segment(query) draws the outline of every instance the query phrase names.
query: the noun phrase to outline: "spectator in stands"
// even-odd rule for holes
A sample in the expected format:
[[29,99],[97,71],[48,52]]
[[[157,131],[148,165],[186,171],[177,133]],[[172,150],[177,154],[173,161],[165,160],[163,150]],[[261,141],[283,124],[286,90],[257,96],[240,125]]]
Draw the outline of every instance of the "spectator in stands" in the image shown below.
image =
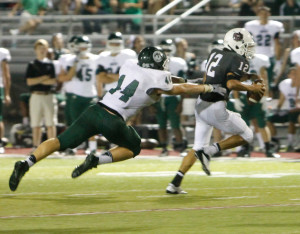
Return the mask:
[[259,6],[260,6],[264,3],[260,0],[243,0],[240,4],[239,16],[255,16],[257,12]]
[[162,8],[167,4],[167,0],[148,0],[148,14],[156,14],[156,12]]
[[[138,15],[142,15],[143,4],[143,0],[120,0],[121,6],[121,13],[128,14]],[[132,31],[137,31],[139,30],[142,19],[140,18],[133,18],[132,20],[128,21],[127,20],[124,26],[124,31],[126,31],[128,33]]]
[[261,54],[267,55],[269,57],[271,66],[268,69],[268,79],[269,79],[268,83],[270,88],[274,87],[274,81],[275,77],[279,74],[281,67],[281,54],[280,33],[284,33],[284,28],[282,23],[278,21],[273,20],[269,20],[270,12],[270,8],[263,6],[258,9],[257,15],[259,18],[259,20],[254,20],[250,21],[245,24],[245,29],[249,31],[252,35],[256,43],[256,53]]
[[[117,0],[111,0],[107,1],[103,0],[85,0],[85,4],[83,6],[82,14],[85,15],[100,15],[112,13],[113,11],[117,6]],[[85,19],[87,20],[83,20],[83,26],[84,34],[90,34],[94,32],[99,33],[101,33],[102,28],[101,25],[105,21],[96,19],[90,20],[92,19]]]
[[[294,151],[294,145],[296,129],[295,125],[297,122],[300,114],[300,110],[296,105],[296,101],[300,98],[299,89],[299,85],[297,79],[297,67],[290,67],[288,74],[288,78],[280,82],[279,87],[280,93],[280,97],[277,106],[276,111],[273,115],[268,118],[268,125],[270,129],[273,139],[276,135],[276,128],[274,127],[274,123],[284,123],[289,122],[288,131],[288,144],[287,151]],[[287,99],[288,103],[287,111],[279,112],[282,108],[284,103]]]
[[13,34],[18,34],[19,32],[27,34],[32,34],[35,30],[38,25],[42,22],[42,19],[37,16],[42,16],[46,13],[47,5],[47,1],[45,0],[38,0],[40,1],[34,0],[19,0],[19,1],[12,9],[12,10],[9,15],[12,16],[16,15],[16,14],[19,9],[23,9],[22,13],[21,14],[21,20],[19,29],[15,31],[15,32],[11,30],[12,35]]
[[300,14],[300,6],[298,2],[294,0],[286,0],[285,2],[280,5],[279,15],[280,14],[282,16],[291,16],[295,15],[295,16]]
[[[186,146],[184,142],[183,135],[181,128],[181,124],[180,117],[182,110],[182,99],[178,96],[162,95],[160,102],[157,102],[155,105],[157,111],[156,116],[159,127],[158,133],[159,137],[159,141],[162,148],[161,156],[166,156],[169,154],[168,147],[168,139],[169,141],[167,126],[169,120],[171,127],[175,140],[174,141],[174,150],[181,152],[185,151]],[[169,70],[173,76],[185,77],[188,69],[187,64],[185,60],[179,57],[174,57],[175,51],[175,46],[172,39],[168,39],[161,41],[160,46],[169,58],[170,59],[169,66]]]
[[46,58],[48,51],[49,46],[47,41],[43,39],[40,39],[35,42],[34,47],[36,58],[35,60],[30,62],[27,67],[26,75],[25,75],[27,84],[29,87],[31,94],[29,105],[30,118],[31,128],[32,126],[33,144],[34,148],[40,144],[41,140],[41,131],[42,119],[44,116],[44,122],[47,129],[47,137],[50,138],[56,137],[56,132],[57,110],[56,99],[52,91],[56,84],[55,70],[54,65],[50,60]]
[[10,92],[11,82],[11,78],[9,64],[8,64],[11,59],[10,51],[4,48],[0,48],[0,64],[1,62],[0,71],[0,154],[4,153],[5,152],[4,148],[4,144],[2,140],[3,137],[5,132],[4,129],[3,117],[2,113],[3,111],[3,107],[2,103],[4,103],[7,105],[11,104]]
[[68,15],[69,13],[69,9],[72,8],[74,9],[73,14],[79,14],[81,10],[82,2],[81,0],[62,0],[60,1],[58,0],[59,8],[60,9],[62,14],[64,15]]
[[54,34],[53,35],[51,41],[52,46],[51,51],[53,56],[53,60],[58,60],[61,55],[71,52],[69,50],[64,47],[64,39],[62,33],[56,33]]
[[135,37],[131,38],[132,43],[130,44],[132,44],[131,49],[135,51],[137,54],[145,47],[146,43],[146,42],[143,36],[139,35],[136,35],[138,36],[133,36]]

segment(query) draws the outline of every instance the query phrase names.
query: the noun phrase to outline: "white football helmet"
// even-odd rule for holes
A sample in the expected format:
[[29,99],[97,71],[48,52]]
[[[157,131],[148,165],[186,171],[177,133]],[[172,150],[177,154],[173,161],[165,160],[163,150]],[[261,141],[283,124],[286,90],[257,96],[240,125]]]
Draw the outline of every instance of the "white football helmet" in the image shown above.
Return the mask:
[[243,56],[248,60],[252,59],[255,53],[255,43],[252,36],[246,29],[242,28],[234,28],[227,32],[224,38],[224,48],[228,49],[229,50],[234,51],[239,54]]
[[88,52],[89,53],[92,47],[92,44],[89,38],[90,37],[84,36],[77,36],[77,37],[74,42],[76,50],[76,52],[80,54],[81,56],[85,56]]
[[124,49],[124,43],[122,33],[118,32],[114,32],[109,35],[106,46],[107,48],[107,50],[111,51],[112,54],[116,54],[121,52],[122,49]]

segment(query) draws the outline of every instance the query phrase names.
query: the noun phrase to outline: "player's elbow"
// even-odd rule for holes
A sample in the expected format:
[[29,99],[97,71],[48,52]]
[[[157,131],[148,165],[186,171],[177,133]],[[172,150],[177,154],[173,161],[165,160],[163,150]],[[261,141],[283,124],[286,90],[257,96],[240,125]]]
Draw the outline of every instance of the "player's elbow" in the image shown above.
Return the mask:
[[236,86],[236,81],[234,80],[229,80],[229,82],[228,80],[226,84],[228,89],[233,90]]

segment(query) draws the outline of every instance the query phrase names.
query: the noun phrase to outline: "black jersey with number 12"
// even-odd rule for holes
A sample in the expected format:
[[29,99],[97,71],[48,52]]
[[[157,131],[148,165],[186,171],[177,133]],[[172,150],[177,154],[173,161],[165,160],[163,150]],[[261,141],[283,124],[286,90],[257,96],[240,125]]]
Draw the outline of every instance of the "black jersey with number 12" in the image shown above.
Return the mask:
[[227,95],[223,96],[217,93],[204,93],[200,95],[201,99],[205,101],[211,102],[215,102],[223,100],[226,100],[230,92],[226,85],[228,80],[227,76],[228,72],[233,74],[230,79],[234,79],[239,80],[244,74],[248,72],[249,68],[249,64],[246,58],[234,52],[224,49],[225,50],[213,49],[208,57],[207,63],[205,69],[206,67],[206,77],[205,84],[219,84],[223,87],[227,89]]

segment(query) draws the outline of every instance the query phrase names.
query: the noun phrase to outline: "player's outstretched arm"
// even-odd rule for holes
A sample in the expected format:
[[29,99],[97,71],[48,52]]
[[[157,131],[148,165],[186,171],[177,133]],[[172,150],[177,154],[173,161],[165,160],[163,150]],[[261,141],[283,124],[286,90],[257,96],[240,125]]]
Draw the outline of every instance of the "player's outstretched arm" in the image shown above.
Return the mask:
[[187,83],[183,84],[174,84],[172,89],[168,91],[161,90],[157,90],[158,94],[178,95],[189,93],[187,94],[196,94],[210,92],[214,91],[214,87],[211,85],[206,85],[190,84]]

